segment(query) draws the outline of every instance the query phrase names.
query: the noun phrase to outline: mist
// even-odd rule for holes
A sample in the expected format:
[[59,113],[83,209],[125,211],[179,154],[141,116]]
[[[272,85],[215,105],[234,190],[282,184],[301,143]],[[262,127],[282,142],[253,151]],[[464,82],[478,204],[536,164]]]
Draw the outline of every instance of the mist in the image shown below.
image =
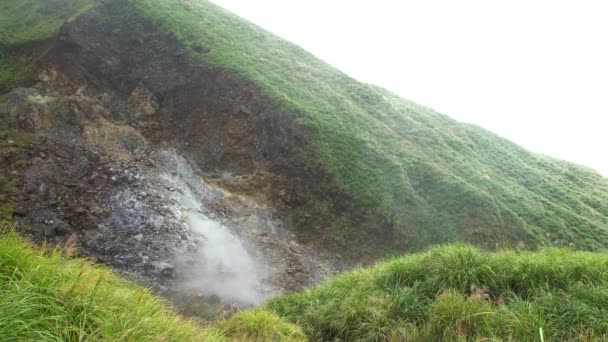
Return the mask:
[[258,304],[265,298],[262,282],[262,271],[245,248],[243,243],[225,227],[196,211],[189,211],[184,214],[187,225],[201,238],[200,246],[191,259],[183,263],[181,275],[185,280],[182,286],[192,289],[199,289],[203,295],[215,295],[231,302],[243,305]]
[[215,194],[204,186],[187,163],[180,159],[174,159],[177,166],[175,171],[163,177],[167,185],[173,188],[172,210],[177,218],[191,231],[195,244],[194,248],[186,252],[178,253],[175,262],[175,277],[178,283],[177,287],[184,292],[203,297],[217,296],[227,303],[232,303],[244,306],[259,304],[274,293],[263,281],[267,275],[267,270],[259,255],[253,251],[253,247],[249,246],[227,227],[217,220],[210,217],[204,213],[204,200],[212,199]]

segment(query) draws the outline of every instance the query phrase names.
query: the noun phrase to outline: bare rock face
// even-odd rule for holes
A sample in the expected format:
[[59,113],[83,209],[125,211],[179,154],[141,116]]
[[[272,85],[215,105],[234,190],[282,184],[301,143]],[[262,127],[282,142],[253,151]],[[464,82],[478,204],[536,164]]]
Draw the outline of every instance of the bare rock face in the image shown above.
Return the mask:
[[[76,242],[80,253],[105,263],[122,273],[171,296],[195,293],[205,296],[216,296],[242,304],[255,304],[277,292],[293,291],[316,282],[340,268],[342,264],[332,254],[306,244],[305,233],[292,228],[295,221],[284,209],[307,206],[316,192],[314,188],[300,185],[318,176],[305,174],[291,163],[289,157],[294,150],[306,143],[307,135],[288,120],[268,120],[276,110],[252,85],[228,73],[203,65],[193,65],[174,52],[183,49],[176,39],[161,32],[145,21],[110,23],[100,20],[101,16],[111,17],[117,9],[108,5],[97,9],[64,26],[56,39],[42,43],[23,58],[37,60],[27,87],[13,89],[0,104],[0,128],[20,131],[34,136],[27,164],[19,174],[14,219],[20,229],[37,240],[60,244]],[[319,226],[318,218],[308,216],[306,225]],[[42,58],[36,54],[37,48],[46,51]],[[127,36],[111,32],[131,32]]]

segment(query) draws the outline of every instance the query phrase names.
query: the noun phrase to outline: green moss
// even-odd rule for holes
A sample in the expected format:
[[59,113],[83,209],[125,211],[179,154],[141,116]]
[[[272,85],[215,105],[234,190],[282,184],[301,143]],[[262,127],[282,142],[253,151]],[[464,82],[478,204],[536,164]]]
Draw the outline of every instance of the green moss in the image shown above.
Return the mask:
[[13,182],[4,176],[0,175],[0,225],[4,225],[10,223],[12,220],[14,205],[13,197],[16,190]]
[[12,60],[7,51],[11,48],[34,41],[48,38],[58,31],[61,25],[77,16],[93,6],[93,2],[89,0],[47,0],[43,1],[31,0],[22,0],[18,1],[0,1],[0,85],[12,80],[18,65]]
[[19,1],[4,1],[0,2],[0,46],[8,47],[23,44],[32,41],[48,38],[59,29],[64,22],[70,20],[93,6],[92,0],[47,0],[43,1],[31,0],[21,0]]
[[[32,141],[32,135],[27,133],[13,130],[0,130],[0,148],[4,154],[8,149],[21,149]],[[2,98],[6,99],[7,97],[3,96]]]
[[565,249],[549,248],[534,252],[515,252],[506,250],[494,253],[485,252],[466,245],[453,245],[434,248],[424,253],[406,256],[380,263],[368,269],[359,269],[331,279],[321,286],[298,293],[272,299],[267,306],[280,316],[301,325],[311,340],[379,341],[394,340],[447,341],[539,341],[541,327],[546,341],[562,341],[575,339],[604,340],[608,335],[608,253],[575,252]]
[[[13,62],[7,54],[0,49],[0,85],[7,82],[12,80],[14,76],[15,66]],[[3,102],[3,98],[4,97],[0,96],[0,103]]]
[[0,167],[1,174],[0,175],[0,225],[4,225],[11,222],[14,208],[14,196],[16,192],[16,189],[14,181],[8,175],[5,168]]

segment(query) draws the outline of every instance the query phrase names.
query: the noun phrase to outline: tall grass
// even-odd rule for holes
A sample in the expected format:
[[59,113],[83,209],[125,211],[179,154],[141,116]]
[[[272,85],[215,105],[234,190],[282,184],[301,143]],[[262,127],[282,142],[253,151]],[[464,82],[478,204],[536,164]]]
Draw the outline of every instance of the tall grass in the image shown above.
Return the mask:
[[47,0],[43,1],[31,0],[22,0],[18,1],[0,1],[0,47],[5,46],[13,46],[23,44],[28,42],[47,38],[56,32],[63,24],[82,13],[93,6],[93,0]]
[[440,246],[423,253],[393,259],[366,269],[360,268],[334,278],[318,287],[272,299],[266,307],[238,313],[228,320],[206,326],[180,317],[162,300],[140,287],[121,279],[108,270],[82,259],[68,256],[60,249],[34,248],[9,229],[0,236],[0,334],[5,341],[40,340],[75,341],[304,341],[308,340],[379,341],[441,340],[450,341],[480,340],[489,341],[592,341],[608,339],[608,254],[549,248],[534,252],[503,251],[490,253],[465,245]]
[[368,269],[359,269],[337,277],[318,287],[271,300],[268,307],[292,322],[298,322],[313,340],[381,341],[396,340],[431,340],[540,341],[542,332],[545,341],[598,340],[608,339],[608,253],[575,252],[567,249],[549,248],[534,252],[501,251],[494,253],[485,252],[466,245],[453,245],[434,248],[424,253],[398,258],[378,264]]
[[262,309],[256,309],[241,312],[230,318],[228,321],[217,324],[225,334],[237,340],[268,341],[300,342],[309,340],[300,328],[280,318],[273,312]]
[[240,341],[262,341],[269,337],[276,341],[303,341],[303,334],[299,328],[278,318],[274,313],[261,311],[243,312],[216,326],[207,326],[178,316],[165,301],[151,294],[148,290],[120,278],[106,268],[92,264],[84,259],[66,256],[61,249],[35,248],[20,238],[10,229],[6,229],[0,236],[0,339],[4,341]]

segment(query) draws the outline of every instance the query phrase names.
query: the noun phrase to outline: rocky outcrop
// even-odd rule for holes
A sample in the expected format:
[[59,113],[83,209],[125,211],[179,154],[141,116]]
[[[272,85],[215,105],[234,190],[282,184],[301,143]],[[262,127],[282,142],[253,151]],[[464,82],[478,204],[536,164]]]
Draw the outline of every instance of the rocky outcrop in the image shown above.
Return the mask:
[[[330,253],[306,243],[315,232],[296,228],[301,224],[319,228],[323,220],[323,206],[311,200],[319,190],[313,185],[317,175],[301,169],[290,158],[307,140],[307,133],[288,119],[276,119],[277,109],[249,83],[227,72],[188,61],[179,42],[143,20],[110,20],[119,15],[120,7],[102,5],[95,10],[64,26],[56,38],[25,48],[19,52],[21,60],[30,67],[22,88],[13,89],[0,104],[0,127],[36,136],[27,165],[16,177],[19,184],[14,219],[20,229],[37,240],[60,244],[76,242],[81,253],[105,263],[163,293],[199,291],[204,294],[218,294],[209,277],[224,277],[223,284],[246,283],[255,294],[219,293],[230,300],[253,303],[274,292],[293,291],[315,282],[340,268],[342,263]],[[211,243],[232,240],[249,261],[227,271],[222,269],[231,265],[215,261],[205,252],[217,247]],[[294,217],[292,208],[313,205],[321,209],[318,216]],[[192,215],[212,226],[196,227]],[[225,240],[213,240],[214,233],[225,235]],[[253,273],[254,278],[244,278],[238,273]]]

